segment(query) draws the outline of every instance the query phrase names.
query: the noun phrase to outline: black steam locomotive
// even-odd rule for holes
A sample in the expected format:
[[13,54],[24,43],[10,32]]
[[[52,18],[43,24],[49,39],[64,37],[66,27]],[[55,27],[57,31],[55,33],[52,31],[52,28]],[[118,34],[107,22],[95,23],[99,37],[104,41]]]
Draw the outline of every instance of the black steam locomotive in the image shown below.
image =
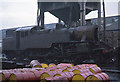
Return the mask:
[[[40,60],[38,61],[48,63],[53,62],[55,63],[64,62],[79,63],[91,58],[96,59],[102,52],[102,51],[106,49],[100,44],[98,36],[98,26],[96,25],[85,25],[85,15],[91,11],[94,10],[98,9],[98,4],[100,3],[96,2],[92,3],[93,2],[79,2],[81,3],[76,2],[72,3],[68,2],[59,2],[61,3],[53,2],[41,2],[43,3],[38,2],[38,18],[37,16],[38,21],[38,25],[34,26],[24,27],[13,29],[7,30],[6,33],[6,38],[3,39],[3,53],[6,54],[9,59],[19,62],[23,62],[28,63],[32,60],[35,59]],[[46,26],[44,24],[44,12],[45,12],[48,11],[54,15],[59,18],[59,23],[55,24],[50,24],[53,26],[48,25],[49,27],[50,28],[46,28]],[[64,24],[61,23],[61,19],[64,23]],[[86,14],[85,12],[86,10]]]
[[[31,57],[31,58],[35,59],[37,58],[41,60],[41,61],[45,58],[47,59],[44,59],[50,61],[50,59],[55,60],[57,56],[59,58],[59,56],[65,58],[64,56],[73,57],[72,55],[78,54],[81,53],[91,52],[91,45],[88,43],[93,43],[98,41],[97,34],[97,27],[95,26],[82,26],[70,28],[65,28],[65,27],[57,29],[56,28],[52,29],[45,29],[43,30],[35,29],[39,27],[38,26],[34,26],[30,27],[24,28],[19,28],[15,30],[7,30],[7,37],[3,39],[3,53],[6,53],[8,56],[8,58],[18,58],[23,56],[23,58]],[[94,46],[93,44],[92,46]],[[57,59],[59,60],[61,59]]]

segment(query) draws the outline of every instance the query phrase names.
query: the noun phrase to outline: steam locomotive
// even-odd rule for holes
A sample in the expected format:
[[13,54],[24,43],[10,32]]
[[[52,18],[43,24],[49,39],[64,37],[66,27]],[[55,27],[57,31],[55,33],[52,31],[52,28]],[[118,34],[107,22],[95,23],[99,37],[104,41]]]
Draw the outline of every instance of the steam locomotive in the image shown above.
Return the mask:
[[[19,62],[29,63],[31,60],[36,59],[40,61],[40,62],[49,63],[53,62],[55,63],[64,62],[79,63],[85,61],[85,59],[92,59],[90,58],[96,59],[102,52],[102,51],[106,49],[100,44],[98,34],[98,26],[96,25],[84,25],[84,21],[83,16],[85,16],[84,11],[80,11],[79,3],[53,3],[55,2],[48,3],[46,2],[42,3],[38,2],[38,5],[40,9],[40,15],[38,15],[38,21],[38,25],[34,26],[24,27],[13,29],[7,30],[6,32],[6,36],[3,40],[3,45],[2,43],[3,49],[3,53],[6,54],[9,59],[14,61]],[[58,23],[53,26],[47,25],[51,28],[46,28],[44,25],[44,12],[45,12],[48,11],[50,12],[59,18],[64,21],[65,24]],[[88,7],[94,4],[95,3],[90,3],[88,2],[86,7],[87,13],[91,11]],[[77,22],[81,17],[81,25],[72,25],[72,22]],[[82,12],[82,17],[79,16],[80,12]],[[96,7],[96,5],[93,6],[93,11]],[[61,13],[65,13],[62,17]],[[68,12],[63,12],[66,11],[69,10]],[[41,23],[41,25],[39,25],[40,21]],[[83,8],[82,8],[83,10],[85,9]],[[70,16],[73,15],[75,16]]]
[[[42,60],[43,58],[37,56],[42,56],[46,58],[46,60],[50,58],[54,60],[55,56],[57,57],[62,56],[68,56],[72,57],[71,54],[75,54],[87,52],[92,51],[86,47],[90,46],[88,47],[92,46],[87,43],[92,43],[97,41],[97,26],[82,26],[70,28],[65,28],[65,27],[57,29],[58,28],[51,29],[47,29],[41,30],[35,29],[39,26],[32,26],[34,27],[20,28],[19,28],[15,30],[6,30],[8,31],[6,32],[8,37],[4,38],[3,41],[3,53],[9,54],[7,55],[11,57],[7,57],[10,58],[16,58],[22,56],[25,58],[29,56],[34,59],[37,58]],[[47,59],[47,56],[54,56],[52,57],[48,57]],[[81,45],[82,49],[81,49],[79,45]],[[34,55],[35,57],[35,58],[33,57]],[[11,32],[11,31],[12,31],[12,35]]]

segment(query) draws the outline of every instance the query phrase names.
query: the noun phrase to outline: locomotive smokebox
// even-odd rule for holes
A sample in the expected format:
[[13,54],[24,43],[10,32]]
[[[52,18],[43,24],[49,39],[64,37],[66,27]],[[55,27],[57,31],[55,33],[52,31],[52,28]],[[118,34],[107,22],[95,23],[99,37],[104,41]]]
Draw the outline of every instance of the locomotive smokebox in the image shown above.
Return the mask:
[[75,40],[88,41],[97,41],[98,39],[98,33],[97,35],[98,31],[97,33],[98,29],[97,26],[79,26],[81,27],[77,27],[73,32],[73,36]]

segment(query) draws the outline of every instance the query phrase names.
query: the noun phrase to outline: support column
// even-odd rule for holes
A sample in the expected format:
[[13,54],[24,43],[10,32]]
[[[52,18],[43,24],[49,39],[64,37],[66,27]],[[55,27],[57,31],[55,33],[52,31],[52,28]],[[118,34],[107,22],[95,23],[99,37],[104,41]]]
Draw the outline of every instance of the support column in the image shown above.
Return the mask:
[[100,40],[100,34],[101,22],[101,2],[99,2],[98,5],[98,27],[99,25],[98,30],[98,37]]
[[40,14],[39,9],[38,7],[37,14],[37,24],[39,27],[40,23],[40,15],[39,12]]
[[43,30],[44,26],[44,13],[41,9],[40,13],[41,21],[41,27]]
[[61,23],[60,17],[58,20],[58,23]]
[[80,9],[80,16],[81,22],[80,20],[81,26],[87,25],[86,24],[85,18],[86,12],[86,2],[81,2],[79,3]]
[[104,41],[106,41],[106,23],[105,10],[105,5],[104,0],[103,1],[103,14],[104,26]]
[[72,5],[70,8],[69,20],[68,23],[68,27],[70,27],[72,22]]
[[40,3],[38,1],[37,5],[38,3],[37,15],[37,25],[40,26],[41,15],[40,14]]

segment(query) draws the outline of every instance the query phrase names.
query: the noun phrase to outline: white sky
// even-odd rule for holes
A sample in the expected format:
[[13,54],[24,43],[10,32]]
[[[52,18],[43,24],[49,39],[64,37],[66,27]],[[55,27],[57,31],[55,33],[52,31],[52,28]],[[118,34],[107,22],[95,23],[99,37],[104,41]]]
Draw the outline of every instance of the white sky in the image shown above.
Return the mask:
[[[26,26],[35,25],[37,21],[36,22],[37,12],[37,0],[0,0],[0,29],[2,28],[15,27],[22,26]],[[118,1],[120,1],[120,0],[113,0],[116,2],[106,2],[111,0],[105,0],[106,11],[106,15],[109,16],[119,15],[118,14]],[[46,24],[51,23],[56,23],[58,19],[47,12],[46,14],[45,12],[45,22]],[[91,12],[88,16],[87,14],[86,18],[96,18],[97,16],[98,15],[94,13],[97,13],[97,11],[93,11],[95,12]]]

